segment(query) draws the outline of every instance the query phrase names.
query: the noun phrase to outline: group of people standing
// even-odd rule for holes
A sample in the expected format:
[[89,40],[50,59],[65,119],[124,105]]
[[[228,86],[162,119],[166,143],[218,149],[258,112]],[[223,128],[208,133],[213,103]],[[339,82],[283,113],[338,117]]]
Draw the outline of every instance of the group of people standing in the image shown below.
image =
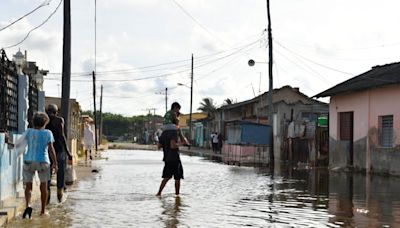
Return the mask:
[[23,181],[25,185],[25,196],[26,208],[23,214],[23,218],[31,218],[33,210],[31,206],[32,184],[36,171],[40,181],[41,203],[41,210],[40,215],[48,215],[46,209],[46,205],[50,203],[51,192],[50,191],[50,186],[52,175],[56,173],[57,179],[57,198],[60,203],[65,199],[64,191],[65,191],[65,175],[67,163],[72,165],[73,156],[67,145],[67,141],[64,131],[64,119],[58,116],[58,107],[54,104],[49,104],[47,108],[46,112],[36,112],[33,116],[31,127],[26,130],[16,143],[17,150],[20,154],[24,154],[23,159]]

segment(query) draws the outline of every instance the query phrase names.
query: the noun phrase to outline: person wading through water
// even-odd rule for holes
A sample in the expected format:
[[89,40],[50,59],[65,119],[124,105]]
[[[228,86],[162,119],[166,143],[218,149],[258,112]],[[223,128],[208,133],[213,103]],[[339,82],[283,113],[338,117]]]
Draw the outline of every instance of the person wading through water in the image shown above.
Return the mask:
[[[56,154],[58,166],[57,175],[57,197],[59,202],[62,202],[64,193],[65,183],[66,157],[70,161],[68,162],[72,162],[72,157],[73,157],[68,148],[64,131],[64,118],[57,116],[58,110],[57,105],[53,104],[49,104],[47,108],[47,114],[49,115],[50,121],[46,126],[46,129],[50,130],[54,137],[55,142],[54,143],[54,147]],[[50,193],[50,185],[51,179],[48,184],[48,196],[47,203],[49,203],[51,194]]]

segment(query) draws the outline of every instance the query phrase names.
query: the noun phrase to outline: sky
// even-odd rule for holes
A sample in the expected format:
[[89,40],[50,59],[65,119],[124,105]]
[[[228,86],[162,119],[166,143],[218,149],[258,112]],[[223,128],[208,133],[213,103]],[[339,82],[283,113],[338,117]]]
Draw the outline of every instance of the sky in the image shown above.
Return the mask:
[[[267,35],[264,31],[268,24],[265,0],[90,0],[71,0],[72,55],[71,60],[71,86],[70,97],[76,99],[84,110],[93,110],[91,71],[96,71],[97,109],[100,105],[100,87],[103,86],[103,111],[129,116],[147,114],[150,109],[160,116],[165,113],[165,89],[168,88],[168,107],[175,100],[182,105],[181,113],[190,113],[190,90],[191,56],[194,55],[193,78],[193,113],[197,111],[202,98],[211,97],[218,108],[228,97],[235,102],[248,100],[268,90],[268,48]],[[400,1],[396,0],[373,1],[369,0],[333,0],[329,1],[313,0],[270,0],[273,44],[273,88],[279,88],[286,85],[300,88],[301,92],[311,97],[335,85],[367,71],[374,66],[400,61],[400,32],[398,28]],[[4,48],[9,58],[19,50],[27,52],[28,61],[35,61],[40,69],[50,70],[44,81],[45,96],[60,97],[62,85],[61,81],[63,33],[63,3],[56,9],[61,0],[0,0],[0,47]],[[6,28],[9,24],[41,5],[36,11]],[[248,59],[254,59],[257,63],[252,67],[248,66]],[[17,46],[6,48],[20,42],[29,33],[27,39]],[[42,26],[35,29],[54,13]],[[95,19],[95,1],[96,5],[96,24]]]

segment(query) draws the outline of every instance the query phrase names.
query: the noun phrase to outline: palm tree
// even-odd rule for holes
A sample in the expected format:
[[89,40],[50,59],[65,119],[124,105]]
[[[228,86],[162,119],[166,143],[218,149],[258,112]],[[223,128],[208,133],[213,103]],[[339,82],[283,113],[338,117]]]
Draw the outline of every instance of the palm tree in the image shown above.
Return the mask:
[[224,105],[229,105],[233,104],[233,99],[229,98],[228,98],[224,100]]
[[216,112],[216,107],[212,99],[213,98],[203,98],[201,103],[200,101],[200,107],[197,109],[203,112],[207,113],[208,117],[214,117],[214,113]]

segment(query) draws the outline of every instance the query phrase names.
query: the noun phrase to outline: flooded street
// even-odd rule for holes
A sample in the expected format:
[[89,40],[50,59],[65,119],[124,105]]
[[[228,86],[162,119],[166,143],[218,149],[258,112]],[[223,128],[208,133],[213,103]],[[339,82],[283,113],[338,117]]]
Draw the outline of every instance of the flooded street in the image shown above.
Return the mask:
[[199,157],[181,155],[186,179],[182,180],[181,197],[175,197],[173,181],[168,182],[161,198],[155,196],[161,180],[161,174],[163,166],[161,151],[142,151],[112,150],[103,154],[104,159],[93,161],[92,167],[98,169],[98,173],[77,183],[68,193],[68,200],[62,204],[52,204],[49,208],[51,218],[39,218],[37,213],[39,205],[35,205],[34,220],[26,221],[19,218],[7,227],[30,227],[34,226],[49,227],[215,227],[291,227],[396,227],[400,222],[400,179],[392,177],[374,176],[368,178],[364,175],[328,172],[324,170],[298,170],[275,172],[273,175],[266,170],[258,168],[229,166]]

